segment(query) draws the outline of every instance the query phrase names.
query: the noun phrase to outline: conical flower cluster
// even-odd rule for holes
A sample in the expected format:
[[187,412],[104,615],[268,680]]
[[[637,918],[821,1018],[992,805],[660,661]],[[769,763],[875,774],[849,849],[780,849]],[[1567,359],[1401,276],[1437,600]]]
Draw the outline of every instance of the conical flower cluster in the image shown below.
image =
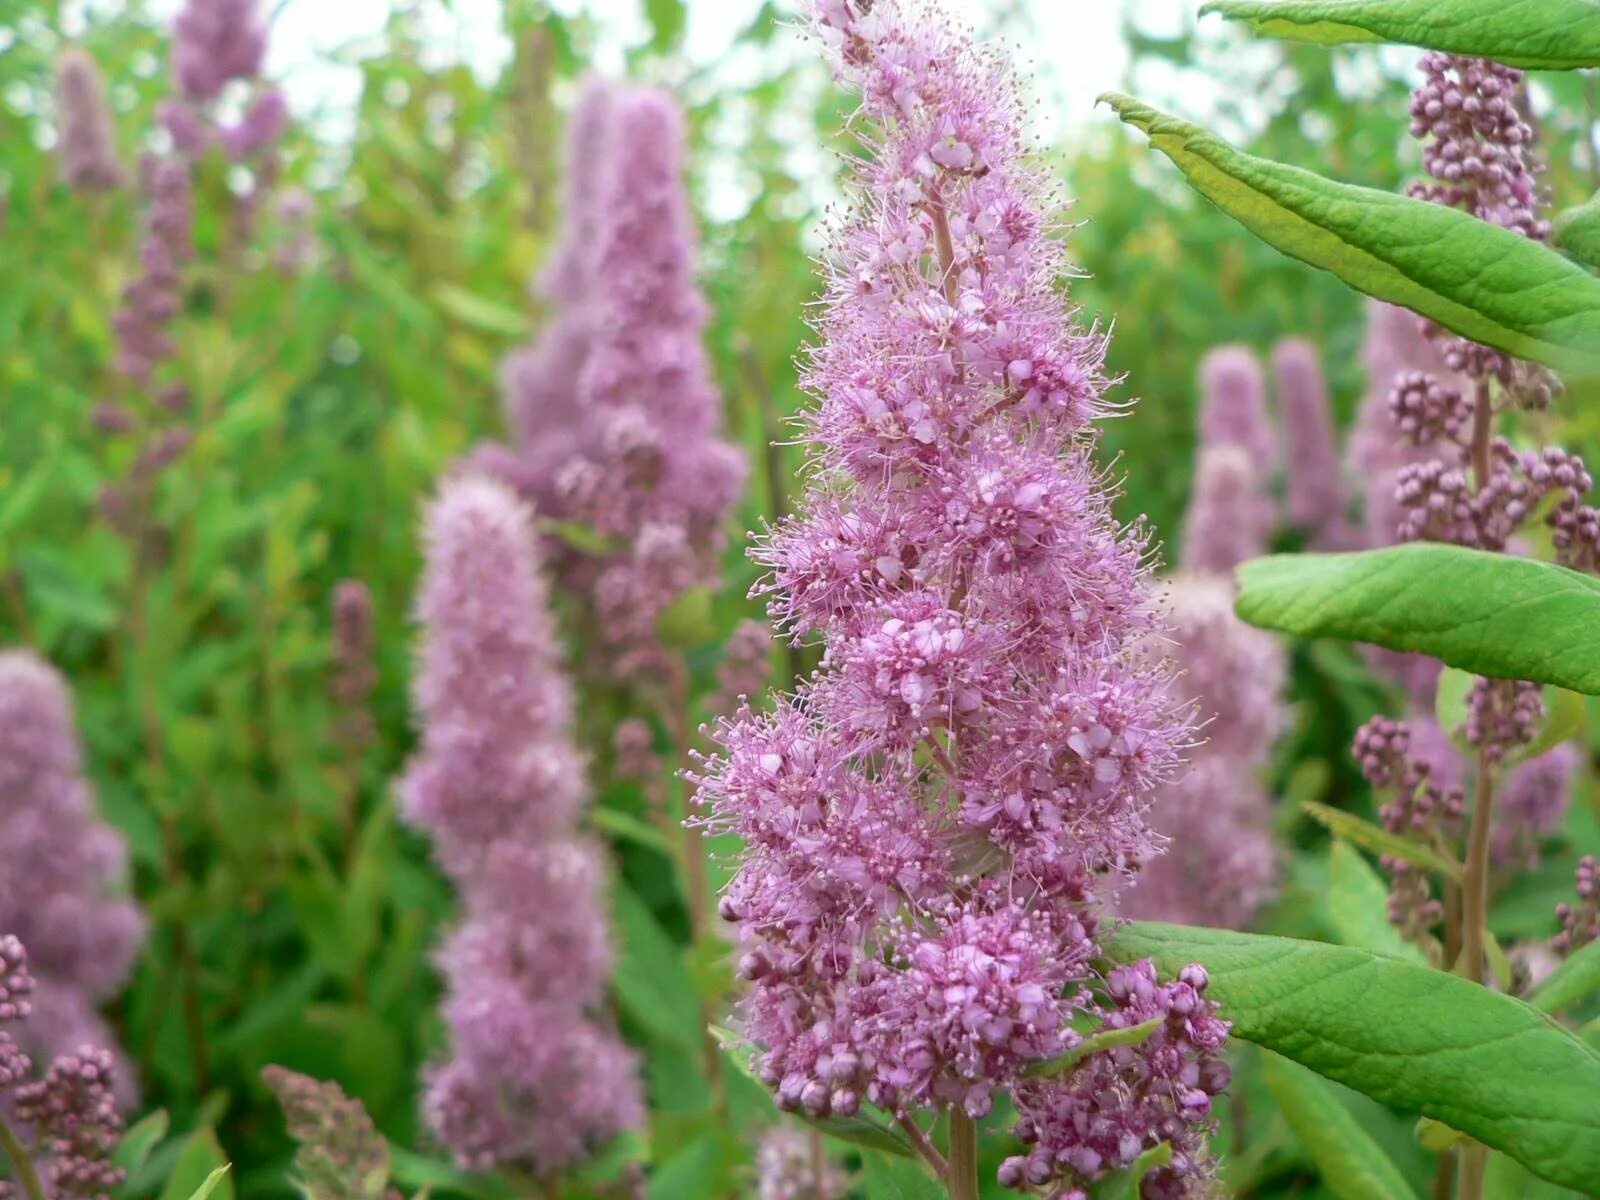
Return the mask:
[[563,572],[591,601],[620,674],[652,667],[657,620],[683,590],[714,581],[722,526],[742,489],[746,468],[741,451],[720,437],[721,405],[701,342],[708,313],[694,280],[697,241],[684,185],[684,135],[682,111],[670,94],[643,87],[614,87],[591,79],[570,122],[565,234],[538,290],[555,308],[554,318],[534,345],[509,357],[504,370],[507,415],[515,446],[480,450],[480,461],[516,484],[545,517],[584,523],[613,545]]
[[462,918],[439,954],[447,988],[444,1011],[453,1057],[431,1075],[425,1105],[434,1132],[468,1168],[515,1163],[542,1176],[558,1173],[642,1118],[633,1057],[603,1018],[602,1005],[610,964],[610,940],[600,905],[603,883],[600,849],[577,832],[578,815],[587,798],[583,764],[571,741],[572,702],[551,626],[530,513],[506,487],[483,477],[459,476],[446,481],[426,520],[427,566],[417,605],[425,637],[413,698],[422,726],[421,746],[400,784],[403,816],[433,837],[440,864],[459,890]]
[[[742,974],[753,984],[742,1016],[760,1074],[785,1108],[849,1114],[866,1100],[898,1112],[947,1108],[981,1118],[1029,1065],[1069,1044],[1069,1018],[1096,1003],[1080,989],[1096,951],[1097,894],[1155,849],[1145,815],[1151,790],[1171,775],[1189,735],[1160,674],[1136,650],[1153,627],[1143,539],[1112,519],[1109,492],[1089,458],[1102,412],[1104,335],[1076,327],[1055,289],[1064,264],[1046,184],[1026,159],[1020,98],[1007,65],[930,4],[825,0],[811,7],[811,25],[843,83],[861,96],[858,130],[868,152],[853,165],[854,208],[831,233],[826,301],[803,384],[814,399],[812,484],[798,516],[774,529],[759,548],[773,615],[787,633],[824,639],[824,667],[768,715],[745,710],[717,726],[718,750],[695,779],[709,824],[741,835],[746,854],[720,909],[739,929]],[[1064,1160],[1054,1168],[1065,1181],[1085,1174]]]
[[35,1018],[25,1030],[29,1045],[44,1060],[83,1044],[116,1045],[95,1007],[124,984],[142,940],[144,921],[136,906],[115,894],[124,881],[127,851],[119,833],[98,819],[86,780],[67,683],[55,669],[29,651],[0,651],[0,845],[5,846],[6,868],[0,872],[0,928],[15,934],[28,947],[37,989]]

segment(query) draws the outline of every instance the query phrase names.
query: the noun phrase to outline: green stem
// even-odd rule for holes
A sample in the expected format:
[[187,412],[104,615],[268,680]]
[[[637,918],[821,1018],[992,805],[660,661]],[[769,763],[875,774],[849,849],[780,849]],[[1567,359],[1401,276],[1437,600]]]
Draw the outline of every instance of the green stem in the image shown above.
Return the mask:
[[949,1144],[949,1164],[946,1181],[950,1200],[980,1200],[978,1164],[977,1127],[971,1118],[956,1110],[952,1110],[950,1116]]
[[1457,1196],[1459,1200],[1481,1200],[1484,1188],[1487,1160],[1487,1148],[1479,1144],[1464,1145],[1460,1150],[1459,1180]]
[[47,1200],[45,1192],[30,1154],[4,1119],[0,1117],[0,1148],[16,1169],[21,1183],[28,1200]]

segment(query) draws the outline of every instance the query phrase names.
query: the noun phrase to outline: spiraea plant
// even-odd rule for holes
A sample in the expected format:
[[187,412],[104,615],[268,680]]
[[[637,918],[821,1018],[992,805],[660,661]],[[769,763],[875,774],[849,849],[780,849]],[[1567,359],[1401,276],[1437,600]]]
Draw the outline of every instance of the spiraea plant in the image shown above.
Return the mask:
[[[1074,1193],[1160,1149],[1145,1195],[1201,1195],[1212,1173],[1204,1135],[1228,1069],[1214,1058],[1227,1035],[1197,966],[1165,986],[1145,961],[1099,976],[1101,904],[1159,844],[1144,818],[1153,789],[1176,772],[1190,729],[1159,667],[1137,651],[1156,626],[1144,537],[1112,519],[1111,490],[1092,462],[1095,421],[1105,413],[1104,331],[1079,326],[1055,286],[1063,265],[1051,190],[1028,157],[1018,85],[1000,51],[980,45],[938,4],[828,1],[811,6],[809,29],[861,106],[853,125],[866,153],[852,165],[852,209],[831,228],[826,301],[802,381],[811,395],[812,483],[799,516],[774,528],[758,545],[773,617],[790,636],[824,641],[824,666],[768,714],[745,709],[717,727],[717,751],[695,773],[707,824],[741,836],[746,850],[719,910],[739,931],[741,974],[751,986],[739,1017],[759,1074],[783,1107],[815,1118],[851,1118],[870,1104],[890,1114],[954,1198],[978,1195],[979,1128],[1005,1094],[1016,1103],[1024,1151],[999,1168],[1003,1183]],[[1141,1030],[1136,1049],[1050,1066],[1100,1028]]]
[[[1433,1194],[1476,1200],[1521,1171],[1581,1190],[1600,1177],[1600,1139],[1581,1093],[1600,1079],[1600,1065],[1581,1039],[1543,1014],[1561,1011],[1580,1021],[1587,987],[1572,968],[1517,969],[1497,940],[1491,911],[1497,887],[1538,861],[1543,841],[1560,830],[1576,756],[1564,744],[1580,727],[1582,701],[1559,688],[1600,691],[1600,678],[1570,649],[1583,619],[1577,611],[1528,626],[1529,617],[1562,594],[1593,596],[1597,520],[1588,469],[1575,453],[1532,441],[1538,415],[1561,403],[1563,370],[1588,378],[1600,363],[1600,288],[1578,241],[1567,246],[1579,263],[1551,251],[1525,67],[1572,68],[1600,63],[1600,45],[1566,35],[1586,23],[1553,4],[1526,20],[1473,5],[1342,4],[1303,0],[1219,0],[1207,6],[1262,32],[1313,42],[1403,41],[1426,49],[1409,113],[1425,177],[1398,198],[1244,153],[1207,131],[1121,94],[1107,97],[1122,119],[1147,133],[1203,194],[1277,249],[1331,272],[1373,297],[1369,386],[1351,453],[1367,480],[1370,553],[1269,557],[1240,568],[1240,615],[1269,629],[1372,643],[1374,663],[1404,687],[1406,719],[1377,716],[1356,735],[1355,758],[1378,795],[1376,823],[1314,804],[1309,810],[1345,844],[1334,847],[1335,879],[1365,916],[1333,922],[1351,949],[1342,969],[1369,979],[1363,1000],[1338,1019],[1311,1017],[1290,1036],[1282,1007],[1270,1015],[1219,991],[1237,1032],[1334,1079],[1411,1108],[1466,1136],[1423,1140],[1439,1154]],[[1396,1054],[1434,1054],[1471,1010],[1484,1029],[1521,1030],[1540,1042],[1539,1061],[1481,1040],[1454,1072],[1412,1071],[1398,1092],[1383,1082]],[[1329,1100],[1314,1076],[1273,1069],[1274,1091],[1308,1141]],[[1360,1141],[1344,1144],[1342,1165],[1317,1153],[1326,1178],[1346,1178],[1355,1165],[1393,1179],[1398,1172],[1383,1150]],[[1406,1030],[1377,1007],[1389,986],[1431,998]],[[1390,877],[1386,916],[1407,941],[1369,923],[1383,885],[1350,846],[1376,853]],[[1553,947],[1564,950],[1585,919],[1565,903]],[[1569,1118],[1590,1132],[1580,1150],[1558,1131]],[[1366,1010],[1366,1023],[1356,1040],[1334,1030]],[[1284,980],[1320,972],[1311,953]]]

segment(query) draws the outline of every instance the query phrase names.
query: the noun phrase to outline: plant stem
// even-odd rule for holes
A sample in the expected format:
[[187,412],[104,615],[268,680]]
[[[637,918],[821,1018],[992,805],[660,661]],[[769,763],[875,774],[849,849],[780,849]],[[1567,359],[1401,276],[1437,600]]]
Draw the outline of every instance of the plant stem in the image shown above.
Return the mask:
[[1456,1155],[1452,1152],[1440,1155],[1432,1189],[1432,1200],[1451,1200],[1454,1187]]
[[813,1200],[830,1200],[827,1187],[827,1175],[826,1152],[823,1137],[819,1130],[812,1128],[808,1133]]
[[927,1164],[941,1180],[947,1178],[949,1170],[948,1162],[927,1137],[921,1128],[909,1117],[902,1115],[896,1115],[895,1119],[898,1126],[907,1136]]
[[1482,490],[1488,482],[1490,471],[1490,447],[1493,419],[1490,388],[1488,380],[1479,380],[1476,387],[1471,454],[1476,490]]
[[979,1200],[977,1124],[962,1112],[951,1109],[949,1139],[950,1146],[949,1163],[946,1179],[950,1200]]
[[1486,750],[1479,750],[1475,801],[1470,825],[1468,852],[1463,884],[1464,897],[1462,965],[1467,977],[1481,984],[1485,971],[1485,936],[1487,924],[1490,837],[1493,801],[1493,764]]
[[0,1148],[15,1168],[24,1192],[29,1200],[47,1200],[44,1190],[31,1155],[4,1119],[0,1116]]
[[1487,1148],[1475,1143],[1462,1146],[1459,1152],[1460,1161],[1457,1200],[1481,1200],[1484,1186],[1487,1160]]

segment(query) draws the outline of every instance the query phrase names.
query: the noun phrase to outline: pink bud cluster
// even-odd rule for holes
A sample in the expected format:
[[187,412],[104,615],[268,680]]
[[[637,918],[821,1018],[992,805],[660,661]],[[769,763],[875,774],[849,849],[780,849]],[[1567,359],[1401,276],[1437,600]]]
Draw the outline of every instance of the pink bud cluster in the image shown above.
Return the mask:
[[12,931],[29,947],[41,997],[38,1014],[28,1030],[30,1047],[47,1058],[88,1041],[112,1047],[115,1043],[94,1007],[124,985],[142,940],[145,922],[135,904],[118,896],[126,871],[126,850],[120,834],[97,818],[74,725],[70,693],[61,674],[29,651],[0,651],[0,845],[5,845],[8,867],[0,876],[0,928]]
[[1103,1015],[1102,1032],[1161,1022],[1139,1043],[1088,1056],[1062,1080],[1023,1083],[1017,1092],[1019,1138],[1030,1150],[1006,1160],[1000,1168],[1000,1181],[1010,1187],[1056,1187],[1050,1194],[1072,1200],[1087,1200],[1089,1186],[1107,1172],[1130,1165],[1143,1153],[1165,1142],[1173,1146],[1172,1162],[1147,1174],[1139,1191],[1144,1200],[1176,1200],[1193,1195],[1194,1181],[1208,1178],[1213,1170],[1205,1137],[1211,1129],[1213,1100],[1229,1086],[1231,1071],[1221,1055],[1230,1025],[1218,1016],[1218,1006],[1203,997],[1210,980],[1200,965],[1185,966],[1177,981],[1161,985],[1151,964],[1145,961],[1112,969],[1106,982],[1111,1004]]
[[586,593],[619,676],[662,670],[656,624],[675,598],[688,588],[714,583],[724,524],[740,493],[747,468],[740,450],[720,437],[721,407],[702,342],[708,311],[695,283],[696,235],[684,185],[684,120],[677,101],[661,90],[588,82],[570,125],[568,189],[564,238],[539,287],[557,312],[540,339],[505,362],[504,391],[514,447],[484,447],[478,461],[517,485],[545,517],[586,524],[612,544],[600,554],[565,552],[581,561],[564,565],[561,578]]
[[[24,943],[13,934],[0,935],[0,1106],[30,1149],[31,1163],[51,1200],[105,1200],[126,1174],[111,1161],[123,1128],[116,1097],[114,1057],[110,1051],[88,1043],[54,1055],[50,1066],[38,1079],[33,1076],[33,1063],[6,1024],[27,1035],[30,1021],[41,1013]],[[0,1178],[0,1194],[11,1195],[10,1186]]]
[[335,740],[351,754],[360,754],[377,739],[377,727],[370,707],[372,694],[379,680],[374,658],[373,606],[370,590],[362,580],[346,579],[336,587],[332,602],[333,632],[331,694],[339,710],[331,732]]
[[1556,915],[1563,927],[1551,944],[1557,955],[1568,956],[1586,945],[1600,939],[1600,864],[1594,856],[1585,856],[1578,864],[1575,881],[1577,905],[1563,903],[1557,906]]
[[360,1101],[347,1096],[336,1082],[319,1080],[272,1064],[262,1071],[262,1079],[282,1107],[289,1136],[296,1144],[293,1172],[296,1185],[305,1195],[343,1200],[398,1200],[401,1194],[393,1188],[378,1190],[388,1175],[390,1163],[389,1147]]
[[1152,790],[1171,776],[1189,732],[1166,688],[1165,669],[1137,652],[1154,628],[1142,535],[1119,528],[1089,454],[1103,402],[1105,335],[1076,327],[1054,287],[1063,267],[1047,185],[1027,159],[1017,86],[1000,54],[978,46],[936,4],[817,0],[809,19],[841,82],[862,97],[858,127],[869,152],[852,164],[854,208],[831,229],[826,297],[803,385],[815,399],[812,485],[797,515],[770,531],[753,553],[772,573],[759,587],[784,632],[825,640],[823,667],[768,714],[745,709],[716,727],[718,750],[693,777],[708,825],[740,835],[746,851],[719,911],[739,928],[741,973],[751,984],[741,1018],[759,1073],[784,1108],[847,1115],[868,1101],[897,1112],[947,1108],[977,1119],[1034,1064],[1065,1047],[1096,949],[1097,896],[1156,848],[1144,816]]
[[1272,745],[1287,722],[1282,693],[1287,677],[1287,659],[1278,638],[1243,624],[1233,613],[1234,590],[1226,576],[1181,574],[1171,582],[1171,645],[1162,649],[1176,666],[1175,693],[1199,718],[1202,744],[1191,751],[1188,769],[1158,793],[1149,821],[1168,841],[1166,852],[1144,864],[1136,887],[1124,894],[1119,910],[1130,917],[1232,928],[1247,927],[1276,887],[1278,862],[1271,827],[1273,801],[1260,780]]
[[97,63],[89,53],[77,47],[68,47],[59,57],[56,64],[56,100],[59,153],[63,180],[73,189],[88,192],[104,192],[120,187],[125,180],[125,171],[117,150],[114,118],[105,96],[105,82]]
[[425,1105],[431,1127],[465,1167],[519,1164],[541,1175],[558,1174],[643,1117],[633,1057],[604,1018],[603,1000],[611,959],[608,933],[600,905],[604,876],[599,848],[576,830],[586,791],[583,764],[572,742],[572,701],[548,613],[531,514],[505,486],[485,478],[462,474],[446,481],[426,517],[426,566],[416,610],[426,634],[413,693],[422,741],[400,784],[402,815],[430,835],[460,898],[461,920],[439,953],[452,1057],[430,1074]]

